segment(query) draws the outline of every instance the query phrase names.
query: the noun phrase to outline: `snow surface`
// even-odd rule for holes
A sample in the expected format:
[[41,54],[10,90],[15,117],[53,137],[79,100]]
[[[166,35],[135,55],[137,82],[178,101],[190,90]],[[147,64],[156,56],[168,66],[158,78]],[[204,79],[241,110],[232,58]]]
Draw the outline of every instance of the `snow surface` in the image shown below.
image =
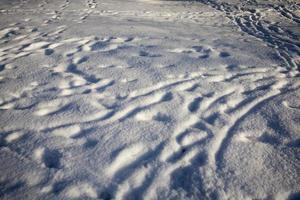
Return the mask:
[[300,199],[300,193],[300,24],[300,5],[297,1],[265,0],[224,0],[174,1],[140,0],[2,0],[0,6],[0,199],[205,199]]

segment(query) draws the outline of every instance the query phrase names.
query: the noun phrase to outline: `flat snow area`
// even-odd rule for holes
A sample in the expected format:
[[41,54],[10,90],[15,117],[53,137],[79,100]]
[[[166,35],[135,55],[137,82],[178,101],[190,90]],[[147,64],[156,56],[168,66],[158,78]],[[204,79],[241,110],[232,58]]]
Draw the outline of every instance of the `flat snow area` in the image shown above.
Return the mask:
[[0,199],[105,199],[145,200],[186,199],[256,199],[293,200],[300,199],[300,6],[299,0],[201,0],[197,1],[121,0],[1,0],[0,7]]

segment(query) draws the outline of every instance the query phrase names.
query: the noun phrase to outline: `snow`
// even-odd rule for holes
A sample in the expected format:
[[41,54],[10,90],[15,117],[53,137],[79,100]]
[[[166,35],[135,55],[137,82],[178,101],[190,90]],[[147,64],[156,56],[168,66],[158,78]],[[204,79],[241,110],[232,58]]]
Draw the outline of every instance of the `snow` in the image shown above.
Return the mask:
[[300,199],[300,193],[300,78],[300,27],[300,4],[295,0],[201,0],[197,1],[129,0],[55,0],[51,1],[21,0],[2,0],[0,7],[0,199],[277,199]]

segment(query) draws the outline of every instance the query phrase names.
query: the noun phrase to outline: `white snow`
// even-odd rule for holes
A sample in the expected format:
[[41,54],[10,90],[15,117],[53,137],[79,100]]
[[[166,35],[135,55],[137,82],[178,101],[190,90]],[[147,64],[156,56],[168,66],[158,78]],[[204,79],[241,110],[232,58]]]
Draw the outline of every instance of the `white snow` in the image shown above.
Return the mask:
[[300,4],[295,0],[200,0],[196,1],[172,0],[86,0],[82,1],[60,0],[45,1],[25,0],[2,0],[0,7],[0,199],[221,199],[283,199],[294,200],[300,198],[300,47]]

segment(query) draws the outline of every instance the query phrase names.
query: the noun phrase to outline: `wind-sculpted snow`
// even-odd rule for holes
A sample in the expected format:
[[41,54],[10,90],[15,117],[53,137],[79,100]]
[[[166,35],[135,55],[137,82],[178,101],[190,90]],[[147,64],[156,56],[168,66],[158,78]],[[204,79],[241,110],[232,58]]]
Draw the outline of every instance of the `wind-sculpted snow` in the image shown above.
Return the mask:
[[6,2],[0,5],[0,161],[0,198],[7,199],[298,199],[300,190],[299,133],[300,102],[299,89],[299,3],[245,1],[241,3],[213,1],[101,1],[97,0],[77,1],[37,1]]

